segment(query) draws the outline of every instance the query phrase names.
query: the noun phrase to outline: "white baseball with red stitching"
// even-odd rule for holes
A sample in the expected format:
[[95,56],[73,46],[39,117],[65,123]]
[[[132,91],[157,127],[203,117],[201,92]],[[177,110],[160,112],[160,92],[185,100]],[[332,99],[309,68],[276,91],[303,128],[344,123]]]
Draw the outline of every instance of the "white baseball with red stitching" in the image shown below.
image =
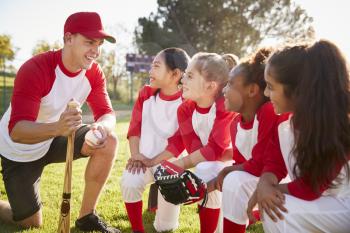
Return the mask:
[[94,130],[90,130],[86,133],[85,138],[85,142],[90,146],[94,146],[98,145],[98,142],[101,138],[102,140],[102,135],[100,131],[96,129]]

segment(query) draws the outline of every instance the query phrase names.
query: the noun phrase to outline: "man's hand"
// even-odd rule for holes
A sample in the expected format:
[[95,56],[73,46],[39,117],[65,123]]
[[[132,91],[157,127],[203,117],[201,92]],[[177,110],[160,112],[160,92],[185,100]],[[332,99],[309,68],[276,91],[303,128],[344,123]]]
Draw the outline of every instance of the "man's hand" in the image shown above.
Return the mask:
[[61,115],[58,122],[57,123],[57,129],[58,131],[57,136],[68,136],[78,129],[81,126],[82,122],[82,112],[80,108],[81,107],[75,108],[69,108],[67,107],[66,109]]
[[107,142],[107,138],[109,134],[108,128],[107,130],[102,124],[96,123],[92,123],[89,128],[93,131],[96,130],[97,130],[101,133],[101,137],[99,137],[98,141],[95,146],[94,144],[93,146],[89,145],[90,148],[93,149],[98,149],[103,148],[105,147]]

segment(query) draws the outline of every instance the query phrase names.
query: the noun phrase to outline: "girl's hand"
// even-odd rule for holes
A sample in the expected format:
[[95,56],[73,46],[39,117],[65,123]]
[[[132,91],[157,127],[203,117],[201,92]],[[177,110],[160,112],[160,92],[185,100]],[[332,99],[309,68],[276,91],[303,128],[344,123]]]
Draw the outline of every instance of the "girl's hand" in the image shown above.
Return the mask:
[[138,174],[142,171],[144,174],[146,171],[146,166],[139,160],[135,160],[132,158],[130,158],[127,163],[126,168],[129,172],[133,174],[137,173]]
[[220,191],[222,191],[222,187],[224,179],[228,173],[232,171],[230,168],[232,167],[224,167],[226,168],[222,169],[218,175],[215,180],[216,181],[215,184],[215,188]]
[[147,167],[152,167],[156,165],[156,162],[155,164],[154,159],[146,158],[145,157],[142,161],[143,164]]
[[147,157],[142,154],[142,153],[139,153],[131,155],[131,158],[134,160],[140,160],[141,161],[147,158]]
[[[256,194],[257,192],[257,200],[260,213],[265,213],[276,223],[278,219],[283,220],[284,218],[281,212],[288,212],[286,208],[284,206],[285,201],[285,197],[283,193],[277,188],[277,185],[269,184],[265,182],[263,183],[259,183],[257,187]],[[261,214],[261,218],[263,221],[263,218],[264,214]]]
[[134,155],[131,157],[135,160],[138,160],[142,162],[145,167],[154,167],[152,166],[156,165],[154,161],[154,159],[151,159],[142,154],[143,153],[139,153]]
[[248,217],[251,223],[252,222],[254,223],[258,220],[254,217],[253,212],[253,210],[255,206],[256,206],[258,202],[257,197],[257,191],[255,190],[253,194],[250,198],[248,202],[247,211],[246,209]]
[[216,190],[216,179],[218,178],[215,178],[213,179],[208,182],[207,183],[207,192],[209,193]]

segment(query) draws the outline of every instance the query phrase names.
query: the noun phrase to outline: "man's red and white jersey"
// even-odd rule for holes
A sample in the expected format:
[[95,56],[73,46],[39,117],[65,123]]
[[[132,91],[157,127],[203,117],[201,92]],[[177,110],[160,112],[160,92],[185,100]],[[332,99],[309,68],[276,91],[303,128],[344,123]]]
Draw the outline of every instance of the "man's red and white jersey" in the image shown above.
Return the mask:
[[106,89],[106,82],[102,71],[97,63],[93,63],[88,70],[84,70],[74,73],[69,72],[64,66],[62,62],[62,50],[57,51],[51,51],[35,56],[22,65],[16,76],[14,89],[11,104],[1,120],[0,125],[0,154],[5,157],[11,160],[21,162],[28,162],[37,160],[44,156],[48,150],[53,139],[34,144],[26,144],[16,143],[12,141],[9,135],[15,125],[18,121],[25,120],[40,123],[52,123],[58,121],[61,114],[66,108],[69,101],[73,99],[82,104],[86,101],[92,110],[95,120],[105,114],[114,112],[113,111]]

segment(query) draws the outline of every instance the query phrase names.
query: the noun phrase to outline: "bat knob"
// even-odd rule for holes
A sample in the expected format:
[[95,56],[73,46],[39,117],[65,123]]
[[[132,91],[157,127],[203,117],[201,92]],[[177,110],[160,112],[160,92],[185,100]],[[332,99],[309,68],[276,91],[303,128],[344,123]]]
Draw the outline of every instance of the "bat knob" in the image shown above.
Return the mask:
[[72,99],[68,104],[68,108],[76,108],[80,106],[80,103],[77,101]]

